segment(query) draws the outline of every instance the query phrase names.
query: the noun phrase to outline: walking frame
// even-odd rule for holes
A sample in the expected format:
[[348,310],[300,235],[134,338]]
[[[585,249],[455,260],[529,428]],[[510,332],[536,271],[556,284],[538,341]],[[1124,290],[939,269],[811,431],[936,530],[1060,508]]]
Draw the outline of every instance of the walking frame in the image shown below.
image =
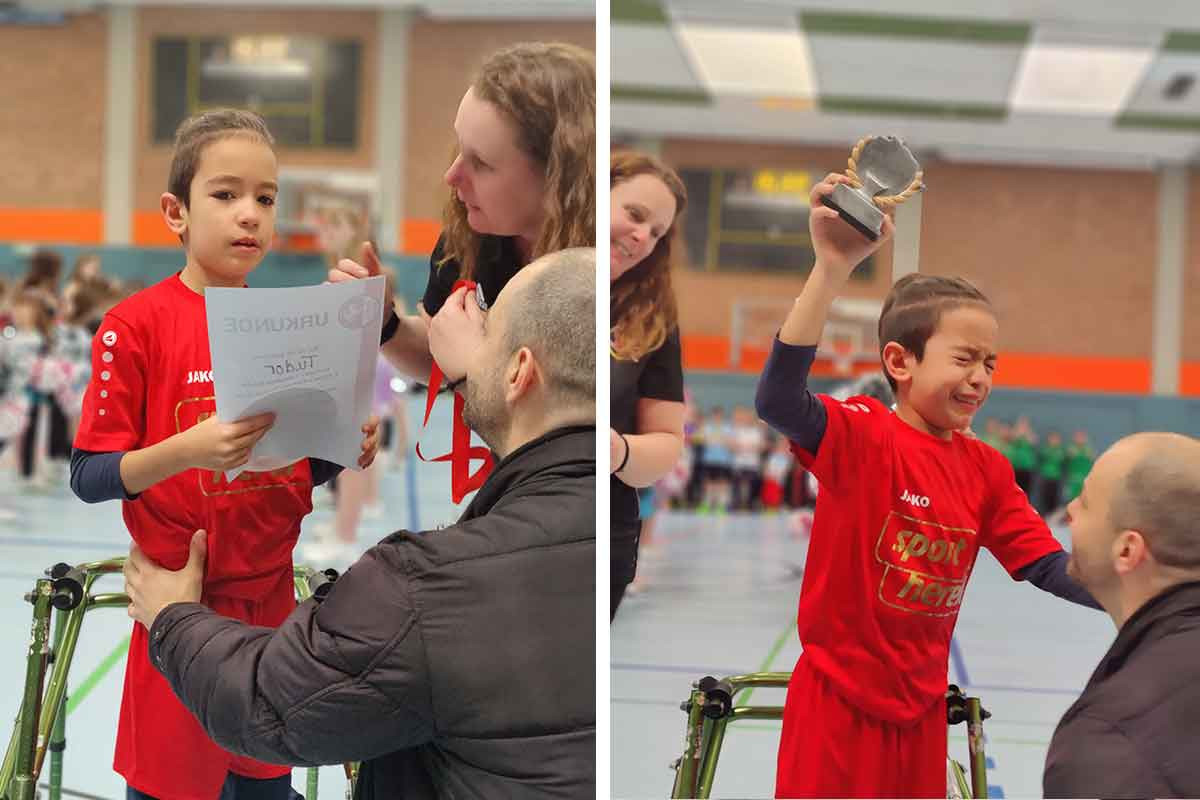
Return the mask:
[[[734,705],[737,696],[745,690],[755,688],[786,688],[792,675],[786,672],[763,672],[717,679],[709,675],[693,684],[688,698],[680,707],[688,715],[683,755],[672,764],[675,775],[671,798],[710,798],[720,753],[728,725],[739,720],[782,720],[783,706]],[[948,760],[948,797],[986,798],[988,794],[983,728],[983,721],[991,716],[982,706],[979,698],[966,696],[958,686],[950,685],[946,694],[948,725],[967,723],[970,772],[969,785],[962,765],[952,759]]]
[[[0,766],[0,800],[35,800],[37,783],[49,751],[50,771],[47,788],[49,800],[61,800],[63,758],[65,750],[65,714],[68,676],[85,615],[93,610],[105,608],[127,608],[130,601],[124,593],[93,593],[93,584],[102,576],[122,573],[125,558],[119,557],[72,566],[60,563],[46,570],[46,577],[37,579],[33,591],[24,596],[33,606],[33,620],[23,693],[12,736]],[[294,587],[299,603],[315,596],[320,601],[338,576],[335,570],[318,571],[309,567],[295,566]],[[317,800],[318,768],[312,767],[307,770],[306,800]],[[347,798],[352,798],[358,764],[346,764]],[[51,644],[51,616],[54,620]]]

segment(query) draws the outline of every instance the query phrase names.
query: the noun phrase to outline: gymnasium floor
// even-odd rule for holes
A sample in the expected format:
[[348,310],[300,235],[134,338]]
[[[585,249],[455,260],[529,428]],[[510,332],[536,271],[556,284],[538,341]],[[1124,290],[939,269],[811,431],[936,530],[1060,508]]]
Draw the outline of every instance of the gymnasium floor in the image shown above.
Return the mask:
[[[719,517],[663,512],[656,523],[654,548],[643,555],[638,571],[648,579],[646,588],[624,602],[611,629],[611,783],[614,798],[661,798],[669,796],[674,775],[668,765],[682,753],[685,716],[678,706],[687,697],[691,682],[705,675],[723,676],[758,671],[791,671],[800,652],[794,620],[805,560],[806,539],[791,534],[785,517],[732,514]],[[989,553],[979,556],[959,615],[948,679],[981,698],[994,717],[985,724],[991,797],[1040,797],[1042,769],[1048,742],[1061,715],[1070,706],[1116,634],[1108,615],[1067,603],[1028,584],[1013,582]],[[742,721],[729,726],[714,784],[713,797],[771,798],[780,725],[772,721]],[[950,751],[960,761],[967,764],[965,726],[951,729]],[[783,705],[784,690],[760,689],[753,694],[753,704]],[[1064,529],[1055,533],[1067,545],[1070,534]]]
[[[65,483],[48,490],[18,492],[11,471],[0,472],[0,508],[9,519],[0,519],[0,643],[0,683],[9,687],[0,699],[4,746],[8,742],[23,683],[33,608],[21,599],[45,568],[58,561],[77,563],[127,554],[129,541],[117,501],[89,506],[76,499]],[[80,793],[108,800],[121,800],[125,795],[125,782],[111,768],[128,637],[132,623],[122,611],[102,609],[87,614],[70,676],[63,785],[67,799]],[[453,522],[462,510],[449,500],[449,467],[444,464],[426,464],[413,460],[383,465],[381,492],[383,513],[376,519],[364,519],[359,528],[357,550],[361,552],[396,529],[411,527],[426,529]],[[442,397],[422,438],[429,452],[443,453],[449,443],[449,403]],[[332,521],[333,511],[327,490],[314,492],[315,510],[302,523],[301,547],[313,538],[313,527]],[[320,800],[342,800],[347,786],[340,767],[323,767],[320,776]],[[425,395],[409,395],[410,450],[424,411]],[[122,592],[121,576],[109,576],[96,583],[95,591]],[[298,769],[293,772],[293,785],[303,794],[307,771]],[[41,777],[43,785],[49,776],[48,760]],[[344,568],[346,563],[312,565]],[[295,559],[302,563],[302,548]]]

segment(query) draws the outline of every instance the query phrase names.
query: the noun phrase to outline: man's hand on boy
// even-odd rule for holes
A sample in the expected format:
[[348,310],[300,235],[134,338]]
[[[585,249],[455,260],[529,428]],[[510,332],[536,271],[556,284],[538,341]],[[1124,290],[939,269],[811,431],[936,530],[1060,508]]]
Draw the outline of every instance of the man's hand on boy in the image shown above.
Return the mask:
[[220,422],[214,415],[178,435],[184,450],[184,458],[187,468],[219,470],[228,470],[244,465],[249,459],[252,449],[273,425],[276,416],[272,413],[266,413],[228,423]]
[[483,343],[485,312],[479,308],[474,291],[463,287],[452,293],[429,323],[429,336],[430,352],[448,381],[456,382],[465,376],[471,355],[479,350]]
[[378,452],[379,440],[379,430],[380,418],[376,415],[372,415],[362,427],[364,438],[361,445],[362,453],[357,462],[360,469],[365,469],[371,465]]
[[180,570],[174,571],[163,568],[149,559],[136,544],[132,546],[124,566],[125,590],[131,601],[128,607],[128,615],[150,629],[159,613],[170,604],[180,602],[199,602],[201,598],[206,555],[206,532],[197,530],[190,541],[188,563]]
[[845,174],[831,173],[813,187],[810,196],[809,228],[817,263],[828,271],[830,277],[842,280],[847,279],[857,265],[881,247],[893,235],[895,228],[890,212],[885,215],[881,235],[873,242],[841,218],[837,211],[822,204],[822,198],[832,194],[837,184],[852,184]]

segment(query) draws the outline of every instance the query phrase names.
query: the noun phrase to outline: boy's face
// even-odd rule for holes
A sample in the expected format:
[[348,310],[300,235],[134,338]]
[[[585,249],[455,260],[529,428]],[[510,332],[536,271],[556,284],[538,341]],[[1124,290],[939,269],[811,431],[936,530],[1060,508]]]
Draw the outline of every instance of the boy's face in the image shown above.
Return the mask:
[[168,223],[176,233],[186,233],[189,259],[207,272],[228,280],[242,279],[258,265],[270,246],[274,233],[278,170],[276,156],[269,146],[257,138],[245,135],[230,135],[209,145],[203,150],[191,185],[189,208],[178,207],[178,220],[173,221],[168,212]]
[[[937,328],[926,344],[924,356],[919,362],[912,356],[905,358],[910,379],[907,388],[907,402],[935,432],[961,430],[969,426],[974,415],[982,406],[990,393],[995,365],[998,324],[991,312],[975,307],[961,307],[942,314]],[[906,389],[901,381],[901,392]]]

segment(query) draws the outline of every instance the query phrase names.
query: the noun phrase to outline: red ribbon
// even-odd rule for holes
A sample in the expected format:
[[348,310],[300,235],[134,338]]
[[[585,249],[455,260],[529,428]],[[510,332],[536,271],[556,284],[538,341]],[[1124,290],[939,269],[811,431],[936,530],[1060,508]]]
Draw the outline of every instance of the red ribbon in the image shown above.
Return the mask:
[[[471,446],[471,431],[463,419],[464,397],[455,390],[455,397],[452,428],[452,440],[450,452],[435,458],[427,458],[422,454],[419,440],[416,447],[416,453],[421,460],[428,463],[449,461],[451,468],[452,503],[459,504],[465,496],[481,487],[494,467],[492,453],[487,447]],[[434,360],[429,380],[426,407],[421,431],[426,429],[445,374]],[[474,281],[460,280],[454,284],[451,294],[464,286],[470,290],[477,288]],[[483,461],[482,465],[473,473],[470,472],[470,461]]]

